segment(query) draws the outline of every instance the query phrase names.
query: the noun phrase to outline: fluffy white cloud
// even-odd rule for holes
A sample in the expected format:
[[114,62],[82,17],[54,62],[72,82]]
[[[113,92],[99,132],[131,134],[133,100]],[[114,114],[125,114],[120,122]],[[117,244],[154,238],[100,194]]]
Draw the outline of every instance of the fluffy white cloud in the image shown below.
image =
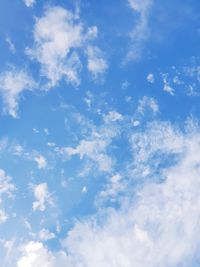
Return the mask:
[[17,267],[31,267],[35,266],[42,267],[57,267],[57,266],[61,267],[68,266],[67,263],[67,257],[65,253],[63,252],[57,253],[54,254],[48,251],[46,247],[45,248],[43,244],[39,242],[34,242],[32,241],[22,247],[21,250],[23,255],[19,261],[17,263]]
[[28,7],[32,7],[36,2],[36,0],[24,0],[25,5]]
[[39,169],[45,169],[47,166],[47,161],[45,157],[41,155],[37,156],[33,159],[35,160],[37,164]]
[[34,47],[26,49],[26,53],[33,59],[40,63],[41,67],[41,74],[49,80],[49,87],[55,86],[61,79],[65,79],[69,83],[76,85],[79,85],[80,81],[79,76],[82,66],[80,58],[80,52],[86,53],[88,56],[88,67],[95,77],[100,73],[100,75],[107,66],[105,60],[101,57],[102,52],[96,47],[89,47],[90,43],[97,35],[97,27],[85,28],[77,13],[73,13],[61,7],[51,7],[46,10],[44,16],[36,19],[36,23],[34,29]]
[[53,201],[51,196],[49,192],[47,183],[40,183],[42,184],[35,185],[33,188],[34,194],[36,199],[37,200],[33,202],[33,209],[34,211],[38,210],[43,211],[46,209],[46,205],[48,204],[53,205]]
[[139,18],[136,25],[131,33],[130,32],[131,43],[129,51],[127,54],[125,61],[136,60],[138,60],[141,56],[143,49],[144,42],[146,41],[149,35],[149,28],[148,23],[149,15],[153,1],[154,0],[128,0],[130,6],[133,10],[135,12],[139,13]]
[[[130,141],[134,144],[134,157],[140,157],[138,163],[145,160],[146,164],[151,166],[151,160],[159,153],[177,155],[177,159],[172,166],[166,166],[158,176],[156,174],[153,180],[137,191],[137,200],[133,197],[133,191],[127,202],[120,211],[109,210],[104,222],[96,225],[97,221],[93,220],[78,224],[71,232],[66,240],[66,246],[77,261],[74,266],[84,265],[88,267],[93,266],[101,266],[110,267],[114,266],[123,267],[135,266],[139,267],[148,266],[164,266],[169,267],[182,265],[187,266],[192,266],[192,263],[199,251],[199,246],[200,192],[200,175],[199,162],[200,164],[199,143],[200,137],[199,132],[190,132],[183,134],[169,124],[164,124],[154,123],[145,132],[146,138],[140,133],[141,142],[139,144],[139,150],[135,148],[137,145],[135,138]],[[143,158],[137,153],[143,149],[147,153],[148,157]],[[154,179],[162,179],[162,175],[166,180],[156,183]]]
[[30,90],[34,88],[32,87],[36,86],[35,82],[32,79],[27,73],[26,71],[22,70],[11,69],[11,70],[4,72],[0,74],[0,93],[2,97],[4,105],[4,111],[8,113],[13,117],[15,118],[17,117],[18,105],[21,93],[25,90]]
[[147,81],[150,83],[154,83],[155,81],[154,75],[151,73],[150,72],[147,76]]

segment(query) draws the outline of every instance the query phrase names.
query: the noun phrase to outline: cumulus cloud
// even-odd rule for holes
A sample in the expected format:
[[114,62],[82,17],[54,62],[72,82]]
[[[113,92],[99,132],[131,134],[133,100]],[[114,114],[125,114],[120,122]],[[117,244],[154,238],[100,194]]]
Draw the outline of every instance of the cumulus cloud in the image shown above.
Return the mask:
[[18,114],[17,115],[18,109],[18,103],[20,99],[20,96],[24,90],[32,90],[35,85],[36,87],[36,85],[32,78],[28,75],[26,71],[23,70],[11,69],[0,74],[0,93],[3,100],[4,106],[4,111],[8,113],[10,115],[15,118],[17,118]]
[[61,267],[68,266],[63,264],[67,264],[67,257],[65,253],[64,252],[56,253],[55,254],[48,251],[48,250],[43,244],[39,242],[34,242],[32,241],[22,247],[21,248],[22,253],[23,255],[19,261],[17,263],[17,267],[31,267],[36,266],[41,267],[39,266],[48,267],[54,267],[58,266]]
[[144,43],[148,38],[149,34],[149,27],[148,23],[150,11],[153,4],[153,0],[128,0],[130,8],[132,8],[133,11],[138,13],[139,14],[139,18],[136,24],[136,25],[130,34],[131,42],[130,48],[129,51],[126,56],[125,61],[126,62],[132,60],[139,60],[142,54]]
[[26,52],[32,59],[37,61],[41,66],[41,75],[45,77],[49,80],[48,86],[52,87],[58,84],[61,79],[62,79],[76,86],[80,84],[79,74],[82,67],[80,56],[80,53],[88,55],[88,69],[95,77],[100,74],[106,69],[107,65],[104,59],[103,59],[101,50],[97,47],[90,46],[90,42],[97,37],[97,28],[95,27],[86,28],[81,21],[78,14],[57,6],[58,7],[51,7],[47,8],[43,17],[37,19],[34,28],[34,47],[26,49]]
[[43,211],[46,209],[46,205],[48,204],[53,205],[53,201],[50,193],[49,192],[47,183],[42,183],[37,185],[36,185],[33,187],[34,195],[36,199],[36,201],[34,201],[32,206],[34,211],[38,210]]

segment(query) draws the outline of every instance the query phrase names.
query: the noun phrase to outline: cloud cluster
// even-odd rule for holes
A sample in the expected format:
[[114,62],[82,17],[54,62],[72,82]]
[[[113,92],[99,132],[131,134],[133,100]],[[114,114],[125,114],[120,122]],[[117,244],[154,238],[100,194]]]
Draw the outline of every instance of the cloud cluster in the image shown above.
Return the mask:
[[[181,266],[192,266],[197,263],[200,247],[199,239],[200,219],[200,145],[200,129],[190,122],[183,132],[169,123],[157,121],[148,125],[144,132],[131,133],[130,142],[133,153],[133,161],[137,161],[137,166],[133,166],[140,169],[140,165],[145,165],[151,171],[150,180],[147,179],[143,186],[136,188],[134,173],[130,174],[128,187],[123,189],[130,192],[121,202],[119,209],[112,209],[108,207],[101,211],[97,215],[77,223],[62,242],[62,249],[58,252],[51,252],[41,243],[31,242],[25,245],[22,255],[18,262],[18,267],[31,266],[56,266],[60,266],[115,267],[128,267],[135,266],[140,267],[147,266],[151,267],[160,266],[172,267]],[[158,161],[164,165],[159,168],[160,172],[154,172],[153,163],[157,159],[157,155],[161,155]],[[167,154],[175,158],[172,162],[164,162]],[[115,176],[114,180],[120,181],[120,176]]]
[[72,157],[77,155],[81,160],[85,160],[89,165],[91,170],[94,168],[101,172],[111,173],[113,170],[114,161],[111,155],[109,155],[109,150],[112,146],[112,142],[116,139],[120,132],[119,127],[120,122],[123,120],[123,116],[119,113],[115,111],[111,111],[104,115],[103,116],[103,123],[99,127],[95,127],[95,125],[91,125],[91,131],[89,131],[86,137],[80,140],[78,144],[74,147],[70,146],[59,148],[59,152],[62,156],[68,160]]
[[47,86],[52,87],[57,85],[61,79],[62,79],[76,86],[80,84],[79,74],[81,70],[82,66],[81,58],[84,54],[88,56],[88,69],[95,78],[100,74],[104,73],[107,67],[107,64],[100,49],[97,47],[90,44],[97,36],[97,27],[86,28],[81,21],[78,13],[73,13],[61,7],[55,6],[46,9],[44,16],[37,18],[34,28],[34,47],[26,49],[26,52],[29,57],[37,61],[41,67],[41,75],[47,78],[49,82]]

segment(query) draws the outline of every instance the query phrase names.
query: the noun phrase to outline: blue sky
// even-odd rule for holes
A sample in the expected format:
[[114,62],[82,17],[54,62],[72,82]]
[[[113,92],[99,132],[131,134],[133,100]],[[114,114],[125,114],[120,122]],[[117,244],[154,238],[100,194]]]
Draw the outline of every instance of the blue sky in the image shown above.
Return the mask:
[[0,255],[2,267],[134,267],[179,267],[190,267],[199,266],[200,241],[199,236],[200,222],[200,128],[199,124],[200,70],[199,44],[200,38],[200,4],[198,0],[169,1],[145,0],[109,0],[56,1],[20,0],[11,1],[1,0],[0,5],[0,126]]

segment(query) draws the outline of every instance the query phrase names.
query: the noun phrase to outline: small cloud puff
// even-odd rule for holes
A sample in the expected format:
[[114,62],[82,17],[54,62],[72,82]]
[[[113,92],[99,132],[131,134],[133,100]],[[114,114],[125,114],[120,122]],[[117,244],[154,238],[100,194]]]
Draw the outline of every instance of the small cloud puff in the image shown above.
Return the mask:
[[46,205],[48,204],[53,205],[53,201],[51,196],[49,192],[47,183],[40,183],[42,184],[35,185],[33,188],[34,195],[36,199],[36,201],[34,201],[32,206],[34,211],[38,210],[40,211],[44,211],[46,209]]

